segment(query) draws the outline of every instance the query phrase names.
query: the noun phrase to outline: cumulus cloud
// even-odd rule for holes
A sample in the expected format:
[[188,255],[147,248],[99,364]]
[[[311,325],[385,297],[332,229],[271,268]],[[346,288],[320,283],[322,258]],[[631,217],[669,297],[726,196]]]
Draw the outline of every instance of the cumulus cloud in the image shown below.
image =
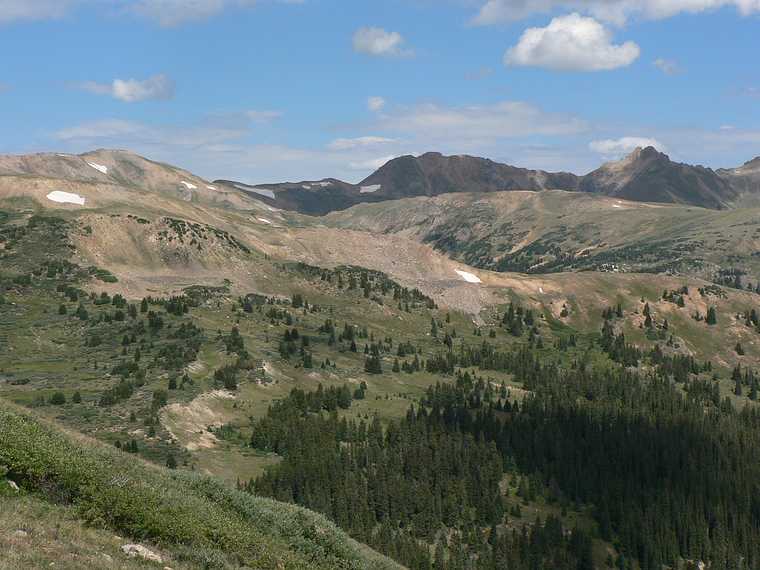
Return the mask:
[[386,100],[382,97],[377,96],[373,96],[368,98],[367,102],[367,106],[370,111],[377,112],[381,111],[386,105]]
[[365,137],[349,138],[340,138],[333,141],[327,147],[332,150],[351,150],[359,148],[376,147],[381,145],[385,145],[398,142],[397,139],[375,136],[363,136]]
[[405,47],[405,40],[401,34],[397,32],[389,32],[382,28],[372,27],[364,27],[359,29],[354,33],[353,40],[353,48],[355,52],[362,53],[374,56],[397,57],[409,56],[413,55],[413,51]]
[[592,141],[588,146],[591,150],[609,158],[617,158],[629,154],[637,148],[653,147],[664,153],[667,149],[663,144],[654,138],[638,137],[629,137],[631,136],[617,139],[608,139]]
[[631,41],[621,44],[614,44],[611,32],[595,19],[575,14],[554,18],[546,28],[529,28],[523,33],[517,45],[507,50],[504,59],[505,65],[522,66],[534,66],[563,71],[605,71],[627,66],[634,62],[640,55],[640,47]]
[[487,0],[473,20],[476,25],[488,25],[519,20],[538,14],[547,14],[559,9],[579,11],[590,14],[599,19],[623,25],[631,16],[649,19],[662,19],[671,17],[681,13],[698,13],[732,5],[744,16],[760,11],[760,0]]
[[658,58],[652,64],[663,73],[670,76],[679,74],[681,72],[681,68],[676,61],[662,58]]
[[78,86],[81,88],[92,93],[109,96],[121,101],[130,103],[153,100],[168,100],[174,97],[174,83],[166,75],[160,74],[144,80],[130,79],[116,79],[109,83],[87,82]]

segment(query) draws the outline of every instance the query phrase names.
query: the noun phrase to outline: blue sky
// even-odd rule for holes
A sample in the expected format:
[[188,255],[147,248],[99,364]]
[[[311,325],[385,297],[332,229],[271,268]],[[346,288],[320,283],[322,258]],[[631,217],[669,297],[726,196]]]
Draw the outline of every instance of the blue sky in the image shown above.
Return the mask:
[[583,173],[642,144],[654,144],[678,160],[716,167],[735,166],[760,154],[760,0],[257,0],[0,0],[0,153],[81,152],[97,148],[127,148],[151,158],[177,164],[206,177],[261,182],[339,177],[357,182],[390,157],[434,150],[450,154],[474,154],[521,166]]

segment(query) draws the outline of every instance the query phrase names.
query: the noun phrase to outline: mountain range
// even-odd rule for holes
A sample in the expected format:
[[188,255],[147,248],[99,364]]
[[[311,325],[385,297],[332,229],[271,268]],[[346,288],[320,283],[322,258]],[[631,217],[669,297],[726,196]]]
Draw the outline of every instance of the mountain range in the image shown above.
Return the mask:
[[604,164],[592,172],[582,176],[564,172],[554,173],[511,166],[483,158],[463,155],[447,156],[432,151],[419,156],[403,156],[390,161],[357,185],[332,178],[294,183],[278,183],[252,186],[233,181],[219,180],[217,184],[237,187],[278,208],[314,215],[323,215],[335,210],[343,210],[360,203],[371,203],[404,198],[462,192],[540,191],[549,189],[585,192],[636,201],[693,205],[713,209],[733,208],[745,195],[760,194],[760,157],[738,168],[718,170],[675,162],[668,156],[652,147],[637,149],[621,160]]
[[[436,568],[429,560],[485,560],[472,569],[552,567],[605,568],[611,556],[630,568],[688,567],[679,563],[713,555],[669,546],[648,535],[642,503],[663,521],[663,536],[677,536],[685,519],[704,537],[713,518],[741,516],[744,525],[722,537],[748,535],[746,552],[760,545],[760,533],[749,514],[760,473],[760,448],[741,449],[758,439],[756,416],[760,390],[760,205],[760,158],[728,171],[683,165],[648,147],[583,177],[522,169],[479,158],[431,153],[391,161],[358,185],[335,180],[259,186],[211,180],[122,149],[0,157],[0,507],[0,546],[0,567],[83,567],[146,570],[156,565],[127,558],[137,551],[172,568],[410,570]],[[667,564],[625,562],[641,543]],[[633,423],[608,422],[636,404]],[[525,551],[525,564],[489,557]],[[692,505],[695,510],[683,516],[662,505]],[[690,486],[709,475],[707,492]],[[599,424],[577,426],[583,417],[603,419]],[[572,497],[583,486],[588,494],[580,503]]]

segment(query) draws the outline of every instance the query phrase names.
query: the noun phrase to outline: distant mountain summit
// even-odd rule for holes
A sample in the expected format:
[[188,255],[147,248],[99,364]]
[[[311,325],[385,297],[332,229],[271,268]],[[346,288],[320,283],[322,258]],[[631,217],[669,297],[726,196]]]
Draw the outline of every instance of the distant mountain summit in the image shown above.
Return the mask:
[[[334,178],[311,181],[250,185],[230,180],[221,180],[211,183],[183,169],[150,160],[124,150],[100,150],[79,155],[56,153],[28,155],[0,155],[0,190],[7,194],[20,193],[25,187],[41,194],[43,186],[53,191],[75,193],[90,206],[111,198],[102,189],[126,189],[149,200],[149,194],[175,197],[197,204],[216,204],[235,209],[249,207],[253,200],[280,209],[314,215],[324,215],[334,211],[344,210],[361,203],[374,203],[413,197],[431,197],[453,193],[481,193],[556,190],[583,192],[634,201],[682,204],[714,209],[738,207],[760,203],[760,156],[737,168],[718,170],[674,162],[665,154],[651,147],[637,149],[621,160],[607,163],[585,176],[563,172],[555,173],[512,166],[484,158],[464,155],[448,156],[435,152],[392,159],[357,185]],[[56,186],[57,181],[66,181],[66,188]]]
[[464,155],[446,156],[431,151],[418,157],[405,156],[390,161],[362,182],[361,186],[367,187],[380,186],[378,193],[388,198],[398,198],[420,196],[433,196],[454,192],[491,192],[517,190],[576,189],[578,185],[578,177],[568,173],[552,173],[515,167],[498,163],[488,159]]
[[652,147],[638,148],[622,160],[605,164],[598,169],[583,177],[579,190],[636,201],[687,204],[716,209],[727,208],[740,192],[727,178],[708,168],[673,162],[668,156]]
[[719,175],[728,181],[735,188],[744,193],[760,193],[760,157],[756,157],[738,168],[718,170]]
[[371,203],[404,198],[439,195],[456,192],[469,192],[473,193],[521,190],[536,191],[550,189],[577,190],[580,178],[572,173],[552,173],[515,167],[482,158],[464,155],[446,156],[432,151],[417,157],[409,155],[392,159],[374,173],[358,184],[352,184],[335,179],[270,184],[251,186],[237,182],[225,180],[215,181],[221,185],[231,185],[279,208],[317,215],[323,215],[333,211],[346,209],[360,203]]
[[449,193],[485,193],[507,191],[538,191],[551,189],[586,192],[635,201],[685,204],[714,209],[730,208],[742,194],[760,193],[760,157],[736,169],[715,171],[709,168],[674,162],[665,154],[652,147],[637,149],[621,160],[607,163],[585,176],[563,172],[557,173],[521,168],[482,158],[464,155],[446,156],[436,152],[430,152],[417,157],[409,155],[391,160],[357,185],[334,179],[312,182],[288,183],[250,186],[228,181],[217,182],[235,186],[276,207],[314,215],[323,215],[333,211],[346,209],[357,204],[423,196],[436,196]]

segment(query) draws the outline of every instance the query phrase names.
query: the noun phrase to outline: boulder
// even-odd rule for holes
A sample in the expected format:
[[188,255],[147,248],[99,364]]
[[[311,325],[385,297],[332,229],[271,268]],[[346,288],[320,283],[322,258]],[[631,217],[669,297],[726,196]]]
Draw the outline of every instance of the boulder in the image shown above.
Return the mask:
[[142,545],[134,544],[128,544],[121,547],[122,552],[128,556],[133,558],[135,557],[139,557],[145,560],[161,564],[163,561],[162,557]]

